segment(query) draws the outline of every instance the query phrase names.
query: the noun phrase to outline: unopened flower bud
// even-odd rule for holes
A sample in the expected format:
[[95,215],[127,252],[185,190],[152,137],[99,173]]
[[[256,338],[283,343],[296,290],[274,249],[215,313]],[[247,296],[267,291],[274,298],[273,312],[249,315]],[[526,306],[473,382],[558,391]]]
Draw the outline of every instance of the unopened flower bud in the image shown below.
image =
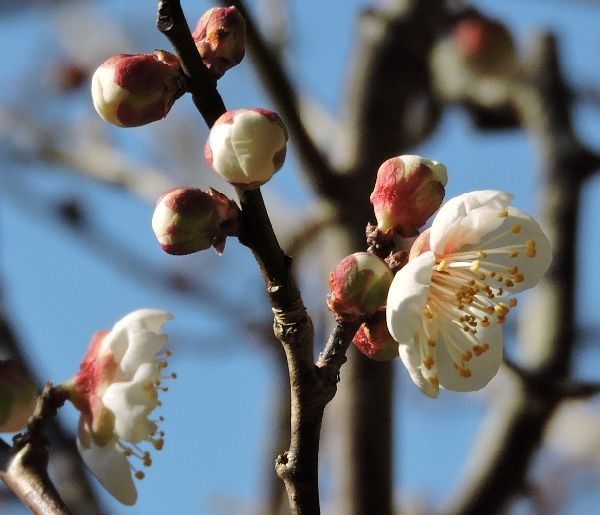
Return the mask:
[[399,356],[398,344],[389,333],[387,327],[385,310],[379,310],[371,319],[361,325],[354,337],[353,342],[361,353],[374,360],[379,361],[387,361]]
[[37,389],[21,365],[17,362],[13,360],[0,360],[0,432],[15,432],[23,429],[26,425],[29,418],[33,413],[36,405],[37,397]]
[[111,57],[98,68],[92,78],[92,95],[95,108],[98,113],[105,121],[121,127],[132,127],[144,125],[164,118],[176,100],[185,92],[179,59],[171,53],[161,50],[157,50],[150,54],[122,54]]
[[454,31],[454,38],[458,48],[465,57],[468,64],[483,73],[502,74],[512,70],[517,61],[515,46],[512,36],[504,24],[499,21],[478,16],[466,17],[458,23]]
[[404,155],[388,159],[379,168],[374,189],[370,197],[378,224],[377,228],[383,233],[392,236],[396,234],[403,237],[417,236],[419,230],[440,206],[443,200],[447,178],[446,168],[443,164],[416,155]]
[[327,301],[329,309],[334,312],[337,318],[355,317],[374,313],[385,304],[388,290],[393,278],[393,274],[384,261],[373,255],[365,252],[359,252],[343,258],[330,275],[329,282],[331,292]]
[[204,63],[207,68],[216,79],[220,78],[226,71],[240,63],[244,56],[245,52],[246,29],[244,20],[235,6],[208,9],[199,20],[192,35]]
[[285,159],[288,137],[286,128],[277,114],[267,109],[255,108],[228,111],[217,120],[211,130],[205,149],[205,156],[207,163],[231,184],[239,188],[248,190],[257,188],[268,181],[282,166]]
[[176,188],[166,192],[158,199],[152,220],[152,228],[164,251],[174,255],[184,255],[207,249],[213,245],[219,253],[223,253],[226,236],[234,235],[238,228],[238,216],[239,210],[234,202],[215,190],[204,191],[192,188]]

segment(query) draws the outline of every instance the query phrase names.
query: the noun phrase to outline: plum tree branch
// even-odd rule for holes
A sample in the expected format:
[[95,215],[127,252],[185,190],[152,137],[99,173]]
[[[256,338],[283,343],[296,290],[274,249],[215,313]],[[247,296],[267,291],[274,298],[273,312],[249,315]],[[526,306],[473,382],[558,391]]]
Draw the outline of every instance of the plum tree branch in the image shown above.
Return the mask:
[[42,430],[47,418],[55,417],[57,409],[66,401],[66,392],[56,389],[49,383],[39,397],[34,413],[28,422],[27,429],[24,433],[16,435],[13,440],[14,445],[10,447],[3,440],[0,446],[0,477],[6,484],[34,514],[67,515],[71,513],[48,477],[47,470],[49,456],[47,446],[48,442]]
[[[320,432],[324,408],[335,394],[339,368],[345,360],[343,356],[357,327],[357,322],[347,325],[338,326],[319,361],[315,366],[313,354],[313,328],[291,269],[291,260],[282,250],[274,232],[259,189],[247,191],[237,189],[242,213],[242,219],[239,240],[252,251],[262,274],[274,313],[274,333],[284,347],[290,378],[291,400],[291,438],[289,450],[279,456],[276,461],[276,469],[285,484],[292,513],[298,515],[320,513],[318,482],[318,459]],[[209,76],[193,43],[179,0],[159,0],[157,28],[168,37],[181,61],[183,71],[187,75],[196,106],[210,128],[218,117],[225,112],[225,107],[214,82]]]

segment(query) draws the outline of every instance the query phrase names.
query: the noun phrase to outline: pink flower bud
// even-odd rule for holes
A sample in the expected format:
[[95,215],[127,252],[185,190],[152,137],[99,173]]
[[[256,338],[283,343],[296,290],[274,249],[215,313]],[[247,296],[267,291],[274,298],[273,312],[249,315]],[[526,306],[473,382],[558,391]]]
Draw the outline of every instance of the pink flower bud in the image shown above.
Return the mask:
[[239,188],[248,190],[257,188],[268,181],[282,166],[285,159],[288,135],[285,126],[277,114],[267,109],[255,108],[228,111],[217,120],[211,130],[205,149],[205,157],[208,164],[222,176],[226,181]]
[[514,41],[506,26],[498,21],[478,16],[471,16],[460,21],[454,29],[454,38],[458,48],[471,66],[485,73],[503,73],[511,70],[517,60]]
[[217,79],[223,76],[226,71],[240,63],[244,56],[245,52],[246,29],[244,19],[234,6],[208,9],[199,20],[192,35],[204,63],[213,76]]
[[379,168],[374,189],[370,197],[378,223],[377,227],[381,232],[392,236],[396,234],[403,237],[417,236],[419,230],[441,205],[445,191],[444,187],[447,182],[447,174],[445,166],[438,162],[414,155],[404,155],[386,160]]
[[178,58],[174,55],[162,50],[157,50],[151,54],[121,54],[110,58],[97,69],[92,78],[92,95],[95,108],[98,113],[105,121],[121,127],[132,127],[144,125],[165,118],[176,99],[184,93],[183,81]]
[[234,202],[215,190],[210,189],[208,193],[199,189],[187,188],[176,188],[166,192],[158,199],[152,220],[152,227],[158,240],[162,247],[167,253],[175,255],[183,255],[193,253],[214,246],[219,253],[223,253],[226,236],[236,234],[238,227],[238,218],[239,210]]
[[360,252],[345,257],[336,267],[330,275],[329,283],[331,292],[328,296],[328,308],[335,313],[337,318],[344,318],[360,316],[374,313],[385,304],[388,290],[393,278],[393,274],[384,261],[373,255],[365,252]]
[[23,429],[26,425],[35,408],[38,394],[35,386],[21,365],[17,362],[13,360],[0,360],[0,432],[14,432]]
[[374,317],[361,325],[354,337],[353,342],[360,351],[362,353],[371,359],[378,361],[388,361],[399,356],[398,344],[389,333],[387,327],[385,310],[379,310]]

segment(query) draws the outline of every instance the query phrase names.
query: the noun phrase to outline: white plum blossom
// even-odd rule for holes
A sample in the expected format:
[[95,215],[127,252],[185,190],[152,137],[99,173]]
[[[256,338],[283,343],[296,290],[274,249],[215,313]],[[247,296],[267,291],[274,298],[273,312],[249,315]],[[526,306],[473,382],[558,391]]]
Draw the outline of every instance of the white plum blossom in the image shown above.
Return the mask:
[[414,243],[409,263],[395,275],[387,297],[387,324],[391,335],[399,344],[399,354],[413,381],[429,396],[437,397],[440,387],[456,391],[473,391],[484,387],[496,374],[502,361],[503,347],[502,325],[509,312],[517,303],[513,295],[535,285],[549,267],[551,260],[550,244],[538,224],[526,213],[509,205],[512,195],[498,191],[475,191],[452,199],[441,208],[428,231],[424,232]]
[[160,404],[158,393],[164,389],[161,385],[162,379],[176,375],[162,376],[162,371],[167,365],[165,359],[171,353],[162,349],[168,337],[160,331],[162,326],[171,316],[168,312],[152,309],[140,309],[129,314],[115,324],[111,331],[102,331],[95,334],[80,368],[75,377],[64,385],[72,402],[81,412],[77,444],[84,462],[110,493],[123,504],[132,505],[137,501],[137,492],[132,476],[142,479],[145,475],[129,462],[129,458],[137,458],[145,467],[151,464],[150,452],[141,450],[138,444],[148,442],[157,450],[162,449],[164,433],[158,431],[157,421],[149,418],[150,413]]

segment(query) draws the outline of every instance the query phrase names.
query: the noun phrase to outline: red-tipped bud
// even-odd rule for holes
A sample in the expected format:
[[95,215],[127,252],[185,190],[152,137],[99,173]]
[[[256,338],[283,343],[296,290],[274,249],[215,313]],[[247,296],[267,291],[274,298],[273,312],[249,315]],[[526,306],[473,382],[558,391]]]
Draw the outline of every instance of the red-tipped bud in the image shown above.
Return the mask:
[[371,359],[378,361],[388,361],[399,356],[398,344],[390,335],[387,327],[385,310],[380,310],[368,321],[362,324],[354,337],[353,342],[360,351],[362,353]]
[[0,360],[0,432],[15,432],[23,429],[26,425],[29,418],[33,413],[37,399],[37,389],[20,364],[13,360]]
[[106,122],[122,127],[132,127],[144,125],[164,118],[176,100],[185,92],[183,79],[178,58],[174,55],[162,50],[157,50],[151,54],[121,54],[110,58],[97,69],[92,78],[92,95],[95,109]]
[[515,46],[512,36],[505,25],[496,20],[474,16],[465,18],[458,23],[454,31],[454,38],[457,46],[470,65],[485,73],[503,73],[511,69],[516,62],[516,53]]
[[237,234],[239,210],[234,202],[215,190],[210,189],[208,193],[199,189],[187,188],[176,188],[166,192],[158,199],[152,220],[152,228],[164,251],[174,255],[184,255],[204,250],[212,246],[220,253],[223,253],[226,237]]
[[438,162],[414,155],[404,155],[386,160],[379,169],[374,189],[370,197],[378,223],[377,227],[381,232],[390,236],[396,234],[403,237],[417,236],[419,230],[441,205],[445,192],[444,188],[447,182],[447,174],[445,166]]
[[228,70],[241,62],[245,53],[246,32],[245,21],[235,6],[208,9],[199,20],[193,33],[193,37],[199,52],[206,67],[217,80]]
[[348,255],[339,263],[330,275],[329,284],[331,292],[328,296],[328,308],[334,312],[337,318],[345,318],[366,315],[374,313],[385,304],[388,290],[393,278],[393,274],[384,261],[373,255],[365,252]]
[[256,108],[228,111],[217,120],[211,130],[205,149],[205,157],[208,164],[232,185],[242,189],[256,189],[269,180],[282,166],[285,159],[288,137],[286,128],[277,114],[267,109]]

